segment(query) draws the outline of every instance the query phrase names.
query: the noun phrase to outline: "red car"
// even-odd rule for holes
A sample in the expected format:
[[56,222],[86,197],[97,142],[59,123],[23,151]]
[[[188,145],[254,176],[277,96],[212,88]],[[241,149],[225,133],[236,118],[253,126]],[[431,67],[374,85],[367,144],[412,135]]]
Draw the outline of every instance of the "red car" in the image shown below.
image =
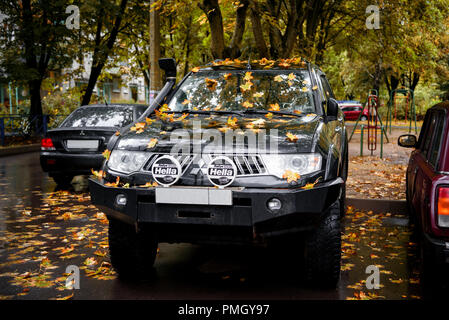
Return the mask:
[[422,129],[418,140],[414,135],[404,135],[399,137],[398,144],[403,147],[415,148],[411,155],[406,175],[406,190],[407,200],[410,211],[410,218],[415,224],[417,230],[422,239],[422,251],[423,267],[431,266],[432,273],[449,265],[449,101],[435,105],[427,111]]
[[362,112],[362,116],[360,118],[361,121],[366,121],[368,118],[368,110],[363,108],[363,106],[359,103],[355,101],[350,103],[348,102],[339,102],[339,105],[344,114],[345,120],[357,120],[359,117]]

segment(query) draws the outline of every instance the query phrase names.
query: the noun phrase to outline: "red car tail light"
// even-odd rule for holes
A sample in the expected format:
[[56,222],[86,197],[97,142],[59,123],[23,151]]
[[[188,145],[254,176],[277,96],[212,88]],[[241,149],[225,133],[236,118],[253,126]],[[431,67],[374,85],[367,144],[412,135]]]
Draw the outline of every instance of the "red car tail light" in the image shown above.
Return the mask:
[[440,187],[438,190],[438,200],[437,198],[438,204],[437,212],[438,220],[438,225],[441,227],[449,227],[449,187]]
[[45,138],[41,140],[41,150],[55,150],[55,148],[51,139],[52,138]]

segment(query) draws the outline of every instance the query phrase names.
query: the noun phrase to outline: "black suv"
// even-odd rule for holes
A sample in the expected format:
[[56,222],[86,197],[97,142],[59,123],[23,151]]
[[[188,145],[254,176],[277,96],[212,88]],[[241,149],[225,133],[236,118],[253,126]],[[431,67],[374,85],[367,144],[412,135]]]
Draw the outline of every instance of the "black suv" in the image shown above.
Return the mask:
[[305,278],[316,283],[335,286],[339,279],[341,242],[340,219],[344,215],[345,185],[347,174],[347,140],[343,117],[324,73],[314,65],[299,58],[275,61],[264,59],[253,61],[226,60],[214,62],[204,67],[194,69],[175,87],[176,66],[172,59],[161,59],[160,66],[165,70],[167,82],[151,106],[141,117],[109,142],[110,158],[103,164],[103,174],[89,181],[92,202],[109,217],[109,245],[112,264],[121,276],[142,274],[154,262],[158,242],[277,244],[279,239],[288,239],[290,245],[299,246],[304,254]]

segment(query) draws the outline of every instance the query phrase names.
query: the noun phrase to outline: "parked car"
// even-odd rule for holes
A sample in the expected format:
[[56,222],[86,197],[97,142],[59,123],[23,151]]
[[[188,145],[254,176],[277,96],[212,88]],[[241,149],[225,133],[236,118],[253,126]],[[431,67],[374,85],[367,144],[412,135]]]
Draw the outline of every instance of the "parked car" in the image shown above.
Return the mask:
[[415,222],[417,230],[422,238],[422,244],[424,264],[432,269],[432,273],[444,266],[449,264],[449,138],[449,102],[447,101],[436,105],[428,110],[418,139],[413,135],[404,135],[399,137],[398,144],[403,147],[415,148],[411,155],[406,175],[406,188],[407,202],[410,209],[411,220]]
[[360,118],[361,121],[365,121],[367,120],[369,115],[368,110],[368,109],[363,107],[361,103],[357,101],[339,101],[339,105],[343,112],[345,120],[358,120],[361,113],[362,115]]
[[57,184],[69,184],[75,175],[91,174],[92,169],[97,170],[101,168],[104,158],[102,154],[106,148],[107,143],[112,135],[122,128],[136,120],[145,110],[149,106],[136,104],[113,104],[109,105],[92,105],[82,106],[73,111],[61,124],[58,128],[48,131],[46,135],[41,142],[40,164],[44,172],[48,172],[49,176],[52,177]]
[[[173,60],[161,60],[161,68],[165,70],[168,81],[152,105],[130,129],[111,139],[108,148],[112,153],[102,168],[106,176],[88,179],[92,202],[106,214],[109,220],[109,245],[112,264],[121,276],[145,275],[154,262],[159,242],[175,242],[232,244],[267,244],[281,238],[288,239],[293,254],[304,255],[306,279],[315,284],[335,286],[340,274],[341,242],[340,219],[344,213],[345,187],[348,162],[347,137],[343,117],[324,73],[316,66],[300,59],[288,59],[275,62],[264,59],[258,61],[246,62],[226,60],[201,68],[196,68],[175,87],[176,67]],[[251,143],[251,133],[257,134],[258,143]]]

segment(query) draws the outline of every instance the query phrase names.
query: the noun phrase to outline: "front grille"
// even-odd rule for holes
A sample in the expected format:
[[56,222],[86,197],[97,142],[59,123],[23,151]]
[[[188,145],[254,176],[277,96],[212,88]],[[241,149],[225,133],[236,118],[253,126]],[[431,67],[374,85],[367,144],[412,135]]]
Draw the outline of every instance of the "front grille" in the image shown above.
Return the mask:
[[[236,155],[228,157],[235,163],[237,170],[237,176],[241,176],[262,175],[267,174],[267,170],[260,156],[258,155]],[[190,166],[194,160],[195,155],[190,154],[176,155],[175,157],[181,165],[182,169],[182,173],[183,175]],[[194,165],[200,166],[201,165],[200,169],[206,169],[209,162],[213,160],[216,156],[208,155],[202,155],[202,161],[198,158]],[[159,158],[165,154],[152,154],[146,165],[145,165],[142,170],[151,172],[152,164]]]

